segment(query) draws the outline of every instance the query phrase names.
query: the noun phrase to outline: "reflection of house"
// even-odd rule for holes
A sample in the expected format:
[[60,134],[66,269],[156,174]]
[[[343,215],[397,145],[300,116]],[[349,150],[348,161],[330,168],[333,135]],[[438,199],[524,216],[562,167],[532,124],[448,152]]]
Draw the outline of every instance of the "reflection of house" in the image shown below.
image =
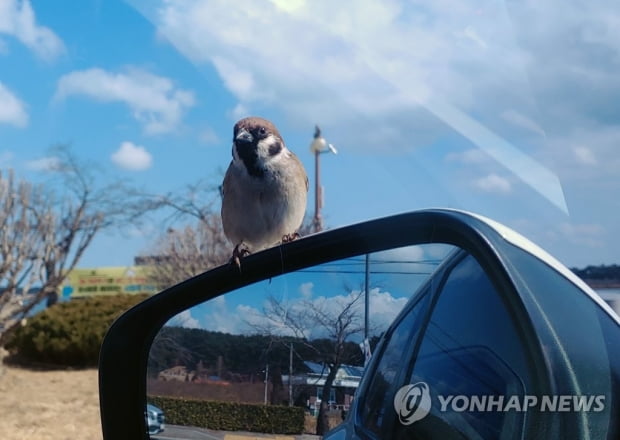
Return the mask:
[[190,382],[194,379],[195,373],[193,372],[188,372],[186,366],[177,366],[161,371],[158,375],[158,380],[168,381],[175,380],[175,381]]
[[212,375],[207,375],[206,370],[199,368],[200,371],[188,370],[186,366],[176,366],[159,372],[157,379],[163,381],[172,381],[189,382],[225,386],[230,385],[230,382],[223,380],[218,376]]
[[[335,377],[330,394],[329,405],[332,410],[341,409],[348,410],[354,395],[355,391],[359,385],[363,372],[363,367],[346,365],[342,365],[338,370]],[[330,370],[327,365],[320,364],[313,362],[303,362],[309,372],[304,374],[294,375],[292,378],[293,385],[297,387],[307,387],[309,391],[306,403],[307,407],[314,413],[320,404],[323,387]],[[283,375],[282,379],[284,384],[288,384],[288,376]]]

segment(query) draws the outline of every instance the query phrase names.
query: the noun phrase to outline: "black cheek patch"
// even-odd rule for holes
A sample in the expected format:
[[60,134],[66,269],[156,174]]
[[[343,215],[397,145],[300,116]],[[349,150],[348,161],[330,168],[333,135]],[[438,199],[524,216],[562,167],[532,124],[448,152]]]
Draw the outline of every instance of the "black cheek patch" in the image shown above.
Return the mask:
[[282,148],[282,144],[280,141],[276,141],[276,142],[269,146],[268,152],[270,156],[274,156],[281,152],[283,147]]

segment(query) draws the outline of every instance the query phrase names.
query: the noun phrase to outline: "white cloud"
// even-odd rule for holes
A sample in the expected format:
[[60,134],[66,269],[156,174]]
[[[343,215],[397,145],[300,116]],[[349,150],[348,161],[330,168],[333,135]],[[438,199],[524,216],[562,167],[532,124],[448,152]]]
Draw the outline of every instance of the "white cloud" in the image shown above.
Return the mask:
[[4,123],[16,126],[22,128],[28,125],[28,115],[26,111],[26,107],[24,103],[5,86],[0,81],[0,124]]
[[5,168],[9,167],[14,157],[14,154],[10,151],[4,151],[0,152],[0,168]]
[[511,192],[511,184],[507,179],[496,174],[490,174],[486,176],[478,179],[474,181],[474,186],[479,189],[486,192],[502,194],[506,194]]
[[234,120],[238,120],[245,117],[250,116],[250,111],[247,105],[242,103],[238,103],[230,112],[230,117]]
[[132,116],[142,124],[147,134],[156,134],[169,132],[175,130],[181,123],[182,118],[185,112],[194,105],[195,101],[193,93],[176,87],[172,80],[135,68],[130,68],[121,73],[115,73],[96,68],[72,72],[61,77],[58,83],[55,99],[65,99],[71,96],[85,96],[103,102],[121,102],[127,105],[132,111]]
[[116,165],[127,170],[138,171],[146,170],[151,167],[153,161],[152,156],[143,146],[136,145],[128,141],[126,141],[121,143],[120,147],[116,152],[112,154],[111,159]]
[[[509,140],[516,151],[527,151],[528,143],[522,142],[533,134],[552,140],[565,136],[567,127],[600,117],[607,125],[614,124],[613,106],[620,98],[620,83],[612,54],[620,54],[619,32],[614,30],[620,16],[612,2],[575,1],[567,5],[559,0],[513,2],[508,9],[500,3],[458,3],[443,1],[361,0],[353,10],[347,5],[327,1],[258,3],[250,1],[198,0],[191,2],[161,1],[158,8],[136,6],[156,24],[157,31],[194,63],[214,65],[226,88],[240,101],[232,117],[239,116],[259,103],[261,107],[278,109],[298,124],[309,126],[320,120],[326,129],[337,126],[342,135],[339,145],[366,148],[397,146],[402,149],[432,143],[440,135],[456,130],[463,134],[463,114],[479,123],[487,130],[474,133],[474,142],[495,152],[497,138],[488,137],[489,131]],[[513,154],[501,163],[508,168],[524,163],[526,174],[530,167]],[[558,187],[545,194],[560,206]]]
[[483,151],[479,149],[474,148],[460,152],[451,152],[446,155],[446,161],[459,162],[466,164],[481,164],[490,162],[490,157]]
[[584,146],[576,146],[573,148],[573,152],[578,162],[585,165],[596,165],[598,161],[596,159],[591,149]]
[[605,230],[600,224],[581,224],[575,223],[563,222],[558,225],[556,230],[558,233],[557,238],[561,240],[568,240],[572,243],[582,246],[586,246],[592,248],[600,247],[604,245],[604,236]]
[[485,49],[489,48],[487,43],[484,39],[479,36],[475,28],[471,26],[466,26],[461,35],[467,38],[468,38],[480,46],[481,48]]
[[62,54],[65,50],[63,42],[52,30],[47,27],[37,24],[35,13],[29,0],[2,0],[0,3],[0,34],[6,34],[15,38],[30,49],[34,51],[40,58],[47,60],[52,60]]
[[256,92],[256,86],[251,72],[243,69],[234,63],[222,57],[214,57],[213,62],[226,87],[243,100],[251,99]]
[[56,157],[51,156],[32,160],[26,162],[26,168],[35,171],[42,171],[46,172],[51,171],[57,171],[60,166],[60,160]]
[[538,124],[528,117],[513,109],[509,109],[501,113],[501,117],[505,120],[513,124],[518,127],[521,127],[539,135],[545,136],[545,132]]
[[211,145],[217,144],[221,141],[220,140],[216,132],[210,127],[206,127],[201,131],[200,136],[200,140],[206,144]]

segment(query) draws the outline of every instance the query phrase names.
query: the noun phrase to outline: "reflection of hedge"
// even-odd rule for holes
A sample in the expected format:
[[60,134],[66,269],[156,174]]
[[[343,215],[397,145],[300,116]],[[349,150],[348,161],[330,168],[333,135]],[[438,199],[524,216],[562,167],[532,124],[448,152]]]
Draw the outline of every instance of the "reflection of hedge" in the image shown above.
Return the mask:
[[258,432],[276,434],[302,434],[304,427],[304,410],[299,407],[278,406],[228,402],[220,402],[156,396],[149,396],[149,402],[163,409],[167,423],[176,425],[193,426],[216,430]]
[[105,333],[115,319],[132,306],[145,299],[147,295],[125,295],[99,296],[59,303],[39,313],[28,320],[25,326],[19,327],[5,346],[20,359],[31,362],[78,367],[97,366],[99,352]]

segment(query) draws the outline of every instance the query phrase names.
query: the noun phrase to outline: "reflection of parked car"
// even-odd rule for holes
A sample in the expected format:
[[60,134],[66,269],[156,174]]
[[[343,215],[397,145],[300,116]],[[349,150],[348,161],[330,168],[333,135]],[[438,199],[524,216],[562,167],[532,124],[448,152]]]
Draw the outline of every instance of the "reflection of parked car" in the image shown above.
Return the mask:
[[151,404],[147,404],[145,412],[145,416],[149,434],[157,434],[163,432],[165,427],[165,417],[163,411],[159,408]]
[[617,438],[620,429],[617,414],[620,391],[620,320],[602,300],[572,273],[531,243],[511,231],[496,224],[471,218],[468,223],[483,233],[492,245],[490,253],[486,250],[475,256],[461,249],[454,252],[413,296],[407,305],[381,339],[358,390],[347,421],[324,437],[328,440],[432,438],[492,438],[505,439],[530,438]]

